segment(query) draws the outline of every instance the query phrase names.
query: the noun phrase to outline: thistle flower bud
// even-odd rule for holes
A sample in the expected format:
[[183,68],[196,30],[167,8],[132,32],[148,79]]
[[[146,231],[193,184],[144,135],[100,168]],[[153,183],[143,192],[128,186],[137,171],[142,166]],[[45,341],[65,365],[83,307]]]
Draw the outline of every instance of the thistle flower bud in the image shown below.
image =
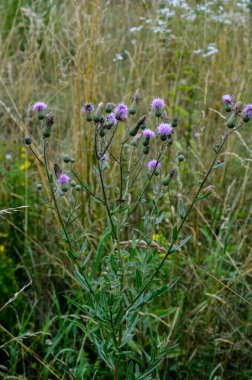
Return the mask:
[[86,120],[87,122],[91,122],[93,120],[92,115],[90,112],[87,112],[86,115]]
[[155,116],[159,118],[160,116],[161,118],[162,113],[161,109],[156,109],[155,112]]
[[174,167],[162,181],[162,183],[164,186],[168,186],[170,184],[171,180],[177,173],[177,169],[175,168]]
[[103,102],[100,102],[98,105],[98,106],[95,112],[94,117],[93,119],[96,123],[101,121],[101,114],[103,107]]
[[232,111],[232,107],[231,103],[225,103],[224,106],[225,113],[226,112],[228,113]]
[[167,141],[167,145],[170,146],[173,144],[173,140],[171,136],[170,136]]
[[72,180],[70,182],[70,186],[72,187],[76,187],[76,181]]
[[42,190],[42,184],[38,183],[36,186],[36,187],[38,191]]
[[99,131],[100,138],[101,136],[103,138],[106,134],[106,132],[104,126],[102,126]]
[[69,163],[71,160],[70,156],[66,154],[63,155],[63,160],[65,163]]
[[25,136],[24,141],[25,144],[27,145],[31,145],[32,141],[33,140],[29,137],[31,136]]
[[235,127],[237,117],[235,113],[233,111],[232,113],[227,121],[227,127],[231,129]]
[[147,147],[149,144],[150,139],[147,137],[145,137],[142,142],[143,146]]
[[50,127],[46,125],[45,126],[43,129],[42,134],[44,138],[46,138],[50,137],[51,133],[51,127]]
[[75,161],[74,157],[71,157],[70,161],[72,162],[70,163],[74,163]]
[[107,113],[111,113],[113,109],[113,104],[111,103],[107,103],[105,107],[105,112]]
[[75,188],[76,191],[80,191],[81,189],[81,185],[76,185]]
[[142,116],[138,121],[135,126],[134,126],[130,132],[131,137],[132,136],[136,136],[138,132],[140,127],[145,123],[146,117],[147,116]]
[[185,159],[185,157],[181,154],[179,155],[178,156],[178,160],[179,162],[183,162]]
[[133,114],[135,114],[137,109],[136,108],[136,101],[133,101],[129,109],[129,114],[135,115]]
[[175,116],[172,121],[171,124],[172,127],[175,128],[176,128],[178,124],[178,120],[177,116]]
[[69,184],[65,184],[61,186],[61,190],[64,192],[67,192],[69,188],[68,185]]

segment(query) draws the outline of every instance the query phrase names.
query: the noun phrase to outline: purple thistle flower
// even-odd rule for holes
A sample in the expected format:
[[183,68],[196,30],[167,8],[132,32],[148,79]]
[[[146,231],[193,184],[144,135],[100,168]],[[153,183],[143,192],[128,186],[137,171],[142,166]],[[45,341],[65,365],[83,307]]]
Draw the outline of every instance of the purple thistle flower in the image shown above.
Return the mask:
[[65,174],[61,174],[58,179],[59,184],[64,185],[68,183],[70,179],[69,176],[68,176]]
[[109,158],[108,154],[104,153],[106,154],[104,154],[100,157],[100,161],[104,162],[108,161]]
[[222,101],[223,99],[224,103],[230,104],[232,101],[232,96],[229,94],[224,95],[222,97]]
[[142,133],[145,138],[150,139],[155,137],[155,132],[153,132],[153,131],[149,129],[144,129]]
[[243,114],[248,118],[252,118],[252,104],[248,104],[244,107],[243,112]]
[[151,171],[157,169],[155,168],[159,168],[161,167],[161,163],[154,159],[150,161],[149,161],[147,165],[149,170]]
[[115,125],[116,125],[117,121],[114,113],[110,113],[107,117],[107,121],[112,124]]
[[86,103],[84,103],[81,109],[81,112],[86,113],[90,113],[94,111],[94,105],[92,103],[88,102]]
[[43,102],[37,102],[33,105],[32,109],[35,111],[42,111],[46,109],[47,108],[47,104]]
[[154,98],[151,104],[151,105],[154,110],[161,110],[165,107],[165,103],[163,99],[159,98]]
[[173,130],[170,124],[166,123],[162,123],[158,126],[157,130],[158,134],[162,136],[168,136],[172,134],[173,132]]
[[128,108],[124,103],[120,103],[120,105],[119,103],[115,109],[116,119],[119,120],[125,120],[127,118]]

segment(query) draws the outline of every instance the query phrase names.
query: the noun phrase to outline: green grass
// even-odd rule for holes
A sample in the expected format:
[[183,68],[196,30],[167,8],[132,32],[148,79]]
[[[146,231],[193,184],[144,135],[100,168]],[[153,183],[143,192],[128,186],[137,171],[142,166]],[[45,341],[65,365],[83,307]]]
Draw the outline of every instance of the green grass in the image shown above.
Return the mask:
[[[166,23],[170,33],[154,33],[147,22],[140,31],[130,32],[130,28],[141,25],[143,18],[157,20],[158,11],[162,6],[162,1],[41,1],[6,1],[0,3],[0,49],[1,59],[0,82],[0,209],[29,205],[30,207],[7,215],[0,213],[0,250],[1,308],[15,293],[32,280],[32,284],[1,312],[1,377],[8,379],[111,379],[111,373],[97,355],[86,334],[77,327],[73,320],[85,322],[85,315],[70,302],[69,298],[85,301],[69,260],[53,213],[38,202],[38,194],[35,189],[37,181],[45,184],[44,175],[31,156],[22,150],[22,137],[29,131],[39,152],[39,135],[29,108],[34,101],[44,99],[56,113],[55,148],[51,158],[60,161],[59,152],[74,153],[77,167],[94,189],[101,190],[92,175],[93,159],[90,149],[91,139],[79,111],[83,101],[129,101],[136,88],[140,88],[143,95],[141,111],[145,112],[152,96],[162,96],[167,100],[169,117],[178,114],[180,121],[173,152],[185,154],[186,160],[170,196],[175,201],[182,193],[186,204],[192,199],[196,185],[195,181],[205,172],[224,121],[214,110],[222,113],[221,94],[232,93],[236,99],[245,103],[252,101],[251,80],[251,19],[249,13],[230,24],[216,23],[203,13],[194,21],[184,20],[178,13]],[[133,348],[143,364],[150,353],[152,341],[165,338],[175,347],[152,375],[152,379],[230,379],[247,380],[252,378],[251,335],[251,223],[252,219],[251,190],[251,126],[249,123],[240,133],[231,137],[221,157],[226,164],[214,172],[209,183],[213,184],[212,197],[197,204],[185,229],[194,237],[188,247],[170,258],[162,273],[163,277],[169,280],[179,275],[179,281],[172,291],[144,309],[145,318],[136,335]],[[96,248],[104,231],[105,212],[98,205],[83,197],[84,213],[89,216],[83,220],[82,227],[90,247]],[[161,207],[166,214],[167,222],[156,231],[160,245],[167,241],[171,225],[167,196]],[[192,52],[198,49],[206,49],[209,43],[215,43],[219,53],[205,58]],[[101,260],[107,253],[107,244],[100,243]],[[225,9],[237,11],[236,2],[230,0]],[[116,54],[122,54],[123,60],[113,61]],[[30,167],[21,167],[29,161]],[[192,6],[199,2],[190,1]]]

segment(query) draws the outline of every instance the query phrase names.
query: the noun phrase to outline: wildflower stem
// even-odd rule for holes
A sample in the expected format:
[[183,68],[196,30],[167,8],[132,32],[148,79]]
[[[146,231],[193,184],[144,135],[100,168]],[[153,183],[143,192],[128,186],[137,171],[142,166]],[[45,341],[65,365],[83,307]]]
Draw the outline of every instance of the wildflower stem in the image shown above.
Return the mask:
[[177,230],[177,237],[173,239],[168,250],[167,251],[163,259],[149,279],[142,289],[134,299],[131,304],[127,307],[126,311],[130,309],[141,296],[159,272],[167,258],[171,253],[175,243],[178,239],[179,234],[185,223],[195,203],[196,202],[201,191],[210,174],[223,147],[229,134],[228,129],[226,129],[223,136],[222,141],[210,166],[196,193],[188,209]]
[[44,166],[45,164],[38,156],[34,151],[30,145],[29,148],[31,152],[39,162],[40,164]]
[[77,174],[77,173],[74,172],[72,168],[71,171],[71,172],[79,182],[82,187],[86,190],[89,195],[97,201],[103,204],[105,204],[99,197],[95,196],[93,192],[88,189],[88,188],[80,178]]
[[[46,149],[46,142],[44,138],[43,141],[43,148],[44,160],[47,178],[53,200],[58,217],[60,221],[60,223],[64,232],[65,237],[69,247],[72,252],[73,248],[69,237],[63,221],[59,210],[55,195],[52,186],[48,167]],[[76,261],[76,266],[77,264],[78,269],[82,274],[88,287],[94,298],[95,300],[95,294],[85,274],[82,269],[80,264]]]

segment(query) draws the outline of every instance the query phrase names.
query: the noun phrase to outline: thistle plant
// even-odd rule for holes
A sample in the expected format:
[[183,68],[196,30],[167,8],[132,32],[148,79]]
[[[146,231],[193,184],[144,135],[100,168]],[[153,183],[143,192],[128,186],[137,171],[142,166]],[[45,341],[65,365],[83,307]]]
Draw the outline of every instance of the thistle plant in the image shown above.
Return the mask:
[[[242,106],[241,102],[234,102],[231,95],[223,95],[224,109],[227,115],[225,124],[213,149],[213,156],[206,173],[197,183],[198,187],[189,204],[185,205],[182,199],[176,199],[174,205],[161,201],[170,199],[167,195],[172,187],[176,187],[175,177],[186,159],[183,154],[176,155],[173,150],[173,143],[179,123],[178,118],[174,115],[170,118],[167,114],[164,100],[156,97],[151,103],[151,110],[145,115],[137,115],[141,96],[137,90],[130,105],[99,102],[97,108],[90,102],[84,104],[81,110],[93,139],[92,147],[95,163],[92,176],[100,182],[94,190],[80,174],[72,156],[64,154],[61,162],[48,162],[48,155],[54,130],[54,114],[46,114],[47,105],[42,102],[35,103],[33,109],[37,114],[41,126],[42,148],[40,154],[32,147],[32,137],[26,136],[23,141],[45,171],[51,196],[48,200],[41,184],[36,184],[44,205],[54,210],[61,227],[67,253],[72,262],[75,275],[83,290],[83,303],[72,298],[68,300],[85,315],[85,322],[75,321],[110,372],[110,378],[119,379],[151,379],[155,372],[158,379],[162,366],[162,362],[173,349],[165,334],[161,338],[157,335],[150,343],[148,354],[141,355],[141,347],[135,345],[135,334],[143,334],[141,321],[144,317],[142,311],[158,297],[162,297],[174,287],[179,278],[174,278],[168,284],[163,272],[168,257],[174,253],[179,253],[192,237],[185,234],[184,228],[195,204],[209,197],[210,193],[205,191],[205,185],[212,171],[224,165],[218,159],[228,137],[252,118],[252,104]],[[98,251],[89,245],[88,241],[82,241],[78,218],[78,208],[83,198],[81,194],[86,194],[89,200],[96,203],[105,210],[105,215],[103,235],[106,242],[106,254],[101,258]],[[168,206],[175,210],[170,223],[170,230],[166,231],[167,244],[161,246],[152,238],[158,224],[162,229],[163,211]]]

